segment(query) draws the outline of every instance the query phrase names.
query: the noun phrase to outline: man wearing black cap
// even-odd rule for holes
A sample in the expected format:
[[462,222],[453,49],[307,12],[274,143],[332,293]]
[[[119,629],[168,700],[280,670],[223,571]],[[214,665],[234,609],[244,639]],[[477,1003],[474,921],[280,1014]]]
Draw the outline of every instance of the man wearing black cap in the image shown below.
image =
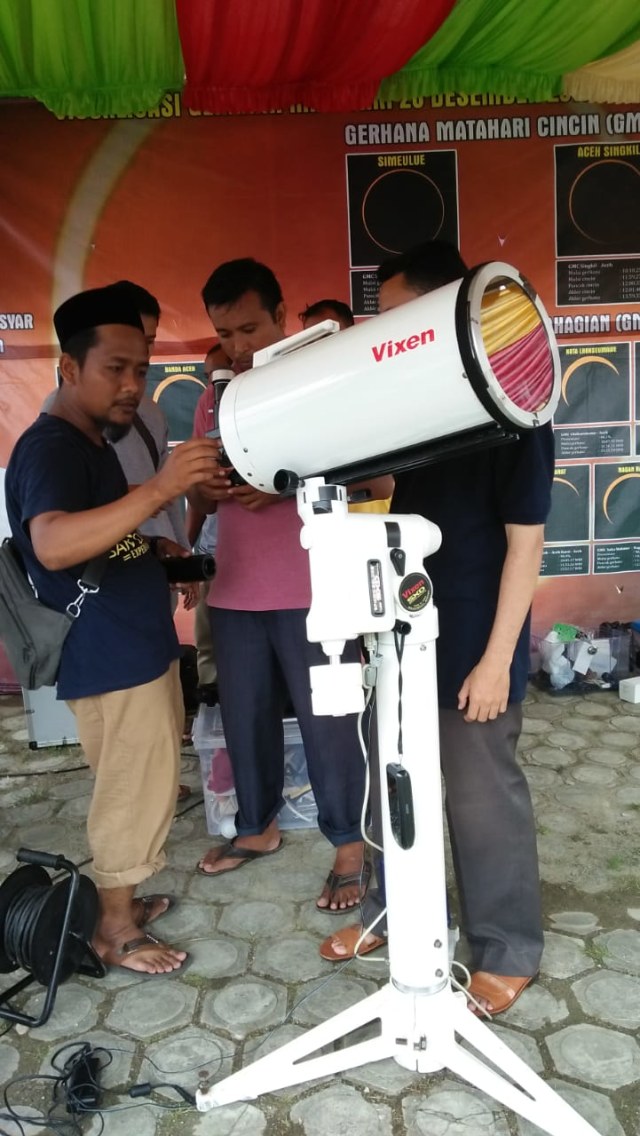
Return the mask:
[[64,644],[58,681],[58,695],[67,700],[77,717],[79,737],[96,778],[87,830],[102,907],[93,945],[106,963],[153,975],[170,973],[183,968],[187,955],[150,936],[143,927],[167,907],[155,897],[134,900],[135,887],[165,865],[163,847],[174,812],[183,716],[178,673],[179,648],[172,621],[166,575],[137,526],[168,502],[209,480],[216,453],[215,443],[202,438],[177,447],[156,475],[130,493],[116,454],[104,440],[122,438],[131,426],[144,389],[148,352],[140,315],[116,289],[102,288],[77,294],[59,307],[53,319],[61,346],[60,370],[64,380],[49,413],[41,415],[16,443],[6,474],[7,510],[12,533],[42,602],[62,612],[78,595],[78,581],[87,563],[104,554],[106,564],[98,592],[88,594]]

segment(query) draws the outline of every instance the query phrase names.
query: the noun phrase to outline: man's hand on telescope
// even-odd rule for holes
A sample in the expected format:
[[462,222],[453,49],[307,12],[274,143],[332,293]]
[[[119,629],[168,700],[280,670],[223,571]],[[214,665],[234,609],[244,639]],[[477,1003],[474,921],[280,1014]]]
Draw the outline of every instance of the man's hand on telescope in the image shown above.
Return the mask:
[[239,505],[241,505],[249,511],[256,511],[283,500],[278,494],[271,494],[265,493],[249,485],[242,485],[234,487],[227,491],[226,496],[235,499]]
[[214,511],[217,503],[224,500],[235,499],[237,503],[250,511],[256,511],[285,499],[276,494],[267,494],[249,485],[233,486],[226,476],[226,471],[221,466],[218,471],[205,483],[201,483],[188,493],[189,503],[196,509],[206,514]]
[[189,502],[195,504],[200,500],[215,504],[222,500],[226,500],[229,496],[229,491],[231,484],[226,477],[224,470],[219,473],[215,472],[208,480],[199,483],[193,490],[187,494]]
[[458,695],[458,709],[465,710],[464,719],[469,722],[484,722],[495,719],[507,709],[510,683],[510,666],[502,663],[497,663],[484,655],[464,681]]
[[184,494],[200,483],[208,483],[213,471],[217,469],[217,449],[215,441],[205,438],[193,438],[175,447],[153,477],[132,492],[139,493],[144,490],[160,496],[161,504],[165,504]]
[[214,511],[218,502],[228,498],[231,483],[228,477],[228,469],[220,464],[219,459],[220,443],[219,439],[207,439],[213,448],[213,460],[208,471],[208,476],[190,489],[187,493],[187,497],[192,509],[204,516]]

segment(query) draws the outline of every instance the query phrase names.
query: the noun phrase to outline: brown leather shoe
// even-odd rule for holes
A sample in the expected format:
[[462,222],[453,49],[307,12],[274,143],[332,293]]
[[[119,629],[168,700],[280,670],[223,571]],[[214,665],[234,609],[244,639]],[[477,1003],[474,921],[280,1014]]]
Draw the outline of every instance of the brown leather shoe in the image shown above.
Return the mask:
[[[362,933],[363,929],[359,923],[345,927],[323,941],[319,949],[320,957],[333,962],[343,962],[356,957],[356,945]],[[357,957],[374,951],[386,945],[388,939],[372,935],[369,943],[363,941],[357,949]],[[346,952],[341,954],[335,951],[333,945],[337,940],[346,948]]]
[[[487,1012],[494,1016],[504,1012],[512,1006],[525,988],[533,982],[537,976],[519,977],[497,975],[480,971],[473,974],[468,990],[471,995],[478,1000],[483,1000],[488,1003]],[[469,1002],[469,1007],[473,1012],[477,1012],[473,1004]]]

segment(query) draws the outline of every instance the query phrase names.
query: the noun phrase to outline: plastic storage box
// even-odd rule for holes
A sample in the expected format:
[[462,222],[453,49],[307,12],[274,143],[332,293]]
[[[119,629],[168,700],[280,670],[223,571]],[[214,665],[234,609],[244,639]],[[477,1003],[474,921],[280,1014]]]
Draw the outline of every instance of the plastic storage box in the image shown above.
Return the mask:
[[532,636],[530,648],[530,676],[537,686],[554,694],[590,693],[605,690],[617,689],[620,682],[629,676],[631,668],[631,631],[626,627],[603,625],[592,631],[583,631],[579,637],[564,641],[557,637],[554,643],[548,637]]
[[[237,805],[232,773],[227,751],[219,706],[210,707],[201,705],[193,727],[193,745],[200,759],[207,828],[209,835],[235,836],[235,816]],[[317,809],[309,781],[305,756],[297,719],[284,719],[285,760],[284,805],[278,816],[279,828],[286,830],[315,827],[317,819]]]

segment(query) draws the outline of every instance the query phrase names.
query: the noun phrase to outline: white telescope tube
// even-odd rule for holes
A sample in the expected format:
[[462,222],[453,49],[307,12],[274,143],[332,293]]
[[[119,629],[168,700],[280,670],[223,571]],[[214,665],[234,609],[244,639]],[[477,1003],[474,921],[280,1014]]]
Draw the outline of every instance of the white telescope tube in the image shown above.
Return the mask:
[[[275,492],[274,475],[283,468],[305,478],[383,455],[397,455],[413,447],[496,424],[509,430],[524,431],[550,420],[557,403],[560,383],[559,357],[549,317],[530,284],[514,268],[501,262],[492,262],[472,270],[463,280],[449,284],[402,306],[334,335],[332,322],[314,327],[312,341],[302,332],[256,354],[253,369],[233,379],[223,394],[220,409],[220,433],[231,463],[248,483],[268,492]],[[390,459],[389,469],[402,466]]]

